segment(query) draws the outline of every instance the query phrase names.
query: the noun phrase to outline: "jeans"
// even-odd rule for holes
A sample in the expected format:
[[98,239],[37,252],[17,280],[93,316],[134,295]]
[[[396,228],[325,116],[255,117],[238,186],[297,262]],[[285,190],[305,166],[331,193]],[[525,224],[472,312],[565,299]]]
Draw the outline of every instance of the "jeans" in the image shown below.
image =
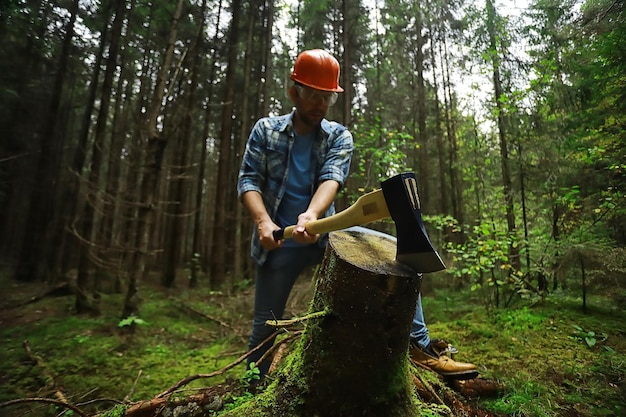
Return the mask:
[[412,342],[417,344],[425,349],[430,343],[430,339],[428,329],[425,323],[424,316],[422,308],[421,293],[418,296],[415,314],[412,322],[410,336]]
[[[254,315],[251,334],[248,347],[250,350],[257,346],[274,333],[276,328],[266,325],[266,320],[281,319],[292,288],[296,280],[306,267],[320,263],[324,254],[324,248],[314,244],[309,246],[279,248],[271,251],[265,263],[257,268],[255,282]],[[274,341],[272,340],[250,355],[247,359],[248,365],[252,362],[257,362],[271,347]],[[264,360],[258,367],[262,377],[266,374],[270,365],[271,360]]]

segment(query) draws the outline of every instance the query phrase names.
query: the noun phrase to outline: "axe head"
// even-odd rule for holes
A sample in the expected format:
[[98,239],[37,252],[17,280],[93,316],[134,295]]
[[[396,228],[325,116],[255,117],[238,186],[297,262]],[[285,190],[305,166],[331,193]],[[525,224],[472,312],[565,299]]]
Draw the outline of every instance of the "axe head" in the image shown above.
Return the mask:
[[422,220],[421,209],[416,177],[413,173],[407,172],[392,177],[382,182],[381,186],[389,212],[395,224],[397,237],[397,261],[409,265],[417,272],[425,273],[439,271],[446,268],[442,260],[430,241]]

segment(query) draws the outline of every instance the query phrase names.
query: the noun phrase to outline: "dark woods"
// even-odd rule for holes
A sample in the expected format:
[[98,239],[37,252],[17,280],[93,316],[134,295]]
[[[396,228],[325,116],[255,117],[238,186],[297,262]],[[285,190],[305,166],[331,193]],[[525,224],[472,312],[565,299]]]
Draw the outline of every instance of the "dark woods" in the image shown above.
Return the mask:
[[[12,278],[24,282],[72,283],[78,312],[97,312],[100,291],[125,292],[124,318],[137,313],[141,281],[151,278],[167,287],[233,288],[250,279],[249,224],[236,197],[235,180],[251,124],[262,115],[291,111],[286,92],[290,66],[299,49],[324,47],[340,59],[345,92],[328,116],[347,125],[354,133],[356,149],[351,176],[338,204],[340,210],[393,174],[405,170],[416,172],[430,232],[446,259],[455,286],[486,288],[485,303],[504,304],[522,293],[540,297],[560,286],[579,285],[579,265],[585,265],[585,287],[606,288],[624,268],[625,217],[624,192],[625,57],[619,42],[625,32],[623,3],[610,1],[588,2],[578,11],[571,2],[537,1],[515,10],[501,9],[493,2],[335,2],[209,1],[146,2],[107,1],[89,2],[3,2],[0,17],[0,261]],[[392,232],[391,225],[383,222],[374,226]]]

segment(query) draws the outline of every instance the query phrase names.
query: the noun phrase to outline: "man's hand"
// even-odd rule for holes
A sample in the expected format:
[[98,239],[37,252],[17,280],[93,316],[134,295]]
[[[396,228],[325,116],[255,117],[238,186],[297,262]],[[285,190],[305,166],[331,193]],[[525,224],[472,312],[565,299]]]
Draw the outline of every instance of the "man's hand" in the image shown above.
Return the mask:
[[259,237],[259,240],[263,248],[267,250],[272,250],[282,246],[283,240],[276,241],[273,236],[273,232],[278,229],[281,229],[275,223],[270,220],[266,220],[256,224]]
[[316,234],[312,235],[307,232],[305,228],[306,223],[312,221],[317,220],[317,216],[311,212],[307,211],[299,215],[297,224],[293,231],[292,235],[294,240],[299,243],[303,243],[308,244],[315,243],[319,239],[320,235]]

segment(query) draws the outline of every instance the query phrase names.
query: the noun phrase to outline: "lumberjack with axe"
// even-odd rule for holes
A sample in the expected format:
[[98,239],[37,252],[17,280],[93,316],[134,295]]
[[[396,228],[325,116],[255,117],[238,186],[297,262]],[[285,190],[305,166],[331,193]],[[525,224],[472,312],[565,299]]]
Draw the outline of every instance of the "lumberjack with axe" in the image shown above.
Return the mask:
[[[327,232],[367,223],[390,215],[396,223],[398,234],[398,261],[409,264],[418,272],[431,272],[445,268],[439,256],[430,243],[422,222],[415,176],[404,174],[384,182],[382,190],[363,196],[350,208],[335,215],[333,202],[337,193],[347,179],[353,147],[352,135],[343,125],[325,119],[328,108],[336,102],[338,93],[344,91],[339,85],[339,65],[336,59],[322,49],[301,52],[290,75],[294,83],[288,91],[295,108],[292,113],[275,117],[265,117],[256,122],[248,140],[238,179],[238,194],[254,222],[251,254],[256,263],[254,316],[248,350],[254,350],[248,358],[248,363],[257,362],[271,346],[273,340],[259,347],[273,333],[273,329],[265,324],[267,320],[281,319],[291,290],[297,278],[304,269],[321,261],[327,239]],[[456,352],[447,343],[429,339],[419,298],[411,334],[411,359],[445,376],[460,378],[474,378],[477,374],[475,365],[453,361],[445,352]],[[263,377],[269,368],[269,360],[256,364]],[[402,203],[394,196],[399,193],[406,197]]]

